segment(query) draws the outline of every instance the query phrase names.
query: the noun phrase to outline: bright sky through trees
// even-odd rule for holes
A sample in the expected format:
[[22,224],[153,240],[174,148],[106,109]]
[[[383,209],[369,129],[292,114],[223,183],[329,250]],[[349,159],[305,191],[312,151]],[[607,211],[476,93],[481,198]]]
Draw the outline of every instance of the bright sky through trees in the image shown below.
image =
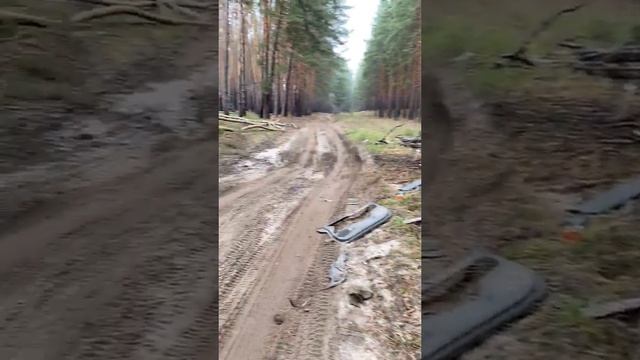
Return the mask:
[[358,67],[360,65],[365,53],[368,39],[370,39],[373,24],[379,3],[379,0],[346,0],[346,5],[351,8],[346,12],[349,18],[346,26],[348,31],[350,32],[346,43],[339,51],[346,60],[351,73],[355,74]]

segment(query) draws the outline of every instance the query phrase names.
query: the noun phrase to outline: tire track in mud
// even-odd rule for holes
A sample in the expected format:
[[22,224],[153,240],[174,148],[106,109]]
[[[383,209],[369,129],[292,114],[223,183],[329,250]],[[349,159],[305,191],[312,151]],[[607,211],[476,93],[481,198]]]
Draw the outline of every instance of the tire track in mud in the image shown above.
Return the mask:
[[[0,342],[0,358],[35,359],[81,359],[208,358],[216,349],[214,335],[217,307],[215,285],[216,250],[211,241],[215,228],[211,213],[215,211],[215,181],[207,164],[213,164],[212,144],[199,145],[180,150],[179,162],[160,163],[158,168],[107,186],[91,189],[96,192],[70,202],[67,208],[30,219],[28,227],[14,229],[2,236],[2,247],[15,258],[0,268],[0,327],[4,330]],[[29,247],[8,250],[12,245],[28,240]]]
[[[300,180],[296,176],[304,167],[296,162],[290,162],[287,168],[279,169],[265,178],[256,180],[246,185],[247,189],[241,187],[236,189],[241,195],[237,198],[233,192],[222,198],[220,202],[220,265],[219,269],[220,279],[219,283],[220,303],[220,341],[223,342],[227,333],[246,304],[247,296],[254,288],[257,274],[261,269],[258,265],[268,261],[271,246],[276,234],[268,234],[269,223],[274,222],[272,227],[280,224],[291,210],[284,206],[287,202],[295,204],[303,197],[287,191]],[[305,129],[291,141],[293,146],[301,145],[302,151],[293,156],[289,156],[289,160],[307,162],[308,152],[315,147],[315,138],[310,136]],[[280,207],[281,213],[276,219],[270,215]],[[247,209],[253,209],[248,214]]]
[[[330,293],[321,293],[312,306],[313,311],[303,315],[285,312],[290,306],[288,300],[319,290],[326,280],[326,270],[336,254],[334,247],[314,231],[336,213],[359,168],[359,161],[336,128],[325,122],[311,122],[298,133],[306,139],[304,148],[287,155],[294,162],[266,176],[279,179],[274,183],[253,189],[242,196],[245,200],[233,204],[221,198],[228,205],[220,207],[221,221],[220,232],[234,231],[234,225],[223,222],[233,218],[240,219],[243,212],[249,218],[263,218],[269,224],[269,211],[278,210],[279,214],[269,230],[262,221],[248,229],[238,229],[251,223],[239,221],[240,226],[235,226],[238,237],[226,236],[226,241],[234,241],[234,249],[221,256],[220,278],[221,288],[221,359],[264,359],[267,353],[278,354],[278,359],[303,359],[326,358],[329,353],[328,344],[331,334],[332,298]],[[281,312],[286,314],[285,325],[279,327],[273,323],[273,316]],[[269,240],[261,242],[257,239],[266,233]],[[301,332],[290,332],[292,327],[305,329]],[[298,189],[295,196],[285,189]],[[243,260],[233,261],[229,256],[237,256]],[[235,191],[246,191],[241,184]],[[296,348],[284,349],[294,343]],[[294,326],[306,322],[304,326]]]

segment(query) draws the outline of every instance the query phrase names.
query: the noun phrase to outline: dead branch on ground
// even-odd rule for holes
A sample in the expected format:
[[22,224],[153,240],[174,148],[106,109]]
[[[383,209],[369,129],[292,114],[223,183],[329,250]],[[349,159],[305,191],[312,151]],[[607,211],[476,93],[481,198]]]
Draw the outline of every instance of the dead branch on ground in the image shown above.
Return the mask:
[[239,130],[243,131],[253,129],[262,129],[272,131],[284,131],[286,127],[295,127],[295,125],[290,123],[282,123],[278,121],[271,121],[259,119],[253,120],[248,119],[237,116],[227,115],[223,113],[219,113],[218,120],[246,125]]
[[[542,32],[546,30],[563,15],[575,12],[584,7],[587,3],[582,3],[572,7],[563,9],[557,12],[546,19],[526,37],[517,50],[512,53],[503,55],[500,57],[504,60],[522,64],[531,67],[535,66],[535,63],[526,56],[530,45]],[[505,65],[502,62],[497,62],[495,67],[501,67]]]
[[[81,0],[81,1],[95,4],[99,5],[112,6],[118,5],[138,7],[155,7],[159,2],[155,0],[140,0],[136,1],[132,0],[129,1],[125,0]],[[214,5],[211,3],[190,1],[184,0],[173,0],[172,3],[178,6],[186,8],[198,9],[202,10],[207,9],[212,7]]]
[[30,26],[34,27],[45,28],[51,25],[58,24],[61,22],[59,21],[42,17],[19,13],[11,11],[5,10],[0,10],[0,23],[7,22],[13,22],[18,25],[25,26]]
[[123,15],[121,14],[136,16],[148,20],[167,25],[187,25],[208,26],[212,26],[211,23],[199,21],[192,21],[179,19],[155,14],[135,7],[122,5],[114,5],[85,11],[78,13],[71,18],[71,21],[77,23],[106,17],[114,15]]
[[388,144],[387,137],[396,129],[403,126],[404,124],[402,123],[400,124],[399,124],[390,129],[383,137],[376,142],[376,144]]

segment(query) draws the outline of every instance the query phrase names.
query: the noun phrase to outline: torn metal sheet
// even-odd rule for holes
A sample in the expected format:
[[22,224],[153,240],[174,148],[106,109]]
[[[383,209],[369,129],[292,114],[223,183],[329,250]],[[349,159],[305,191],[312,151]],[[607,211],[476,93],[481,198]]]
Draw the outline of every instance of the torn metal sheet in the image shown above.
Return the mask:
[[410,192],[415,191],[421,188],[421,179],[417,179],[419,180],[416,180],[406,184],[399,188],[398,192],[402,194]]
[[330,283],[325,289],[332,288],[346,281],[346,262],[348,259],[348,257],[343,251],[338,257],[331,267],[329,271],[329,277]]
[[403,221],[403,224],[421,224],[421,217],[418,217],[409,219]]
[[[479,252],[462,261],[458,270],[464,270],[481,263],[493,262],[493,267],[485,272],[478,282],[478,292],[477,296],[450,310],[437,313],[429,313],[429,304],[423,304],[422,360],[439,360],[456,358],[471,348],[480,341],[489,336],[497,329],[506,323],[528,312],[540,301],[545,297],[546,293],[544,282],[538,275],[529,269],[500,257],[483,252]],[[423,300],[425,296],[425,291],[436,290],[441,287],[437,284],[429,283],[423,286]]]
[[[391,212],[385,207],[374,203],[370,203],[350,215],[345,216],[317,230],[320,233],[326,233],[334,239],[341,242],[351,242],[362,237],[388,221],[391,217]],[[336,226],[341,223],[351,220],[355,220],[364,217],[362,220],[352,223],[337,231]]]
[[629,181],[617,185],[607,191],[603,192],[592,198],[574,207],[567,209],[568,212],[573,213],[589,215],[595,215],[604,213],[622,206],[630,200],[640,197],[640,176]]
[[592,305],[583,310],[583,314],[588,317],[597,319],[640,310],[640,298],[633,298],[624,300]]

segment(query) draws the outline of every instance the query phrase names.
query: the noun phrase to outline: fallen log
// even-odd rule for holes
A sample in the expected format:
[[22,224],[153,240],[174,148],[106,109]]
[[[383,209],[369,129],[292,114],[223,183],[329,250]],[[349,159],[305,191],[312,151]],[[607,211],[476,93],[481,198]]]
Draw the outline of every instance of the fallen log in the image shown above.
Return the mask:
[[60,21],[42,17],[19,13],[14,12],[6,10],[0,10],[0,23],[13,22],[18,25],[45,28],[49,26],[61,23]]
[[223,117],[219,117],[219,120],[224,121],[236,123],[252,125],[257,125],[257,123],[242,119],[231,118]]
[[[154,7],[158,4],[156,0],[139,0],[137,1],[133,0],[129,1],[125,0],[81,0],[82,2],[86,2],[101,5],[111,6],[118,5],[125,6],[142,7],[140,8],[149,7]],[[175,5],[187,8],[198,9],[202,10],[207,9],[214,5],[211,3],[201,3],[192,1],[182,0],[175,0],[171,2],[175,4]]]
[[[571,7],[563,9],[555,13],[541,22],[539,26],[532,31],[524,40],[518,48],[514,52],[500,56],[502,59],[520,63],[532,67],[536,64],[526,56],[530,45],[541,33],[547,29],[563,15],[577,11],[586,5],[585,2]],[[495,66],[504,66],[500,63],[496,63]]]
[[179,4],[174,1],[170,0],[163,0],[162,3],[163,4],[169,9],[177,13],[196,19],[198,19],[198,21],[202,21],[202,16],[199,14],[185,7],[180,6]]
[[235,130],[235,129],[228,127],[220,125],[218,128],[220,130],[232,132],[236,131]]
[[243,127],[241,130],[248,130],[257,128],[272,131],[285,131],[282,129],[275,128],[260,124],[255,124],[257,125],[252,125]]
[[376,142],[376,144],[388,144],[387,140],[386,140],[389,135],[396,129],[403,126],[404,124],[402,123],[400,124],[399,124],[390,129],[383,137]]
[[130,15],[151,21],[166,25],[183,25],[206,26],[211,26],[214,24],[206,22],[185,20],[159,15],[141,9],[133,6],[121,5],[114,5],[81,12],[75,15],[71,19],[71,21],[76,23],[117,15]]

